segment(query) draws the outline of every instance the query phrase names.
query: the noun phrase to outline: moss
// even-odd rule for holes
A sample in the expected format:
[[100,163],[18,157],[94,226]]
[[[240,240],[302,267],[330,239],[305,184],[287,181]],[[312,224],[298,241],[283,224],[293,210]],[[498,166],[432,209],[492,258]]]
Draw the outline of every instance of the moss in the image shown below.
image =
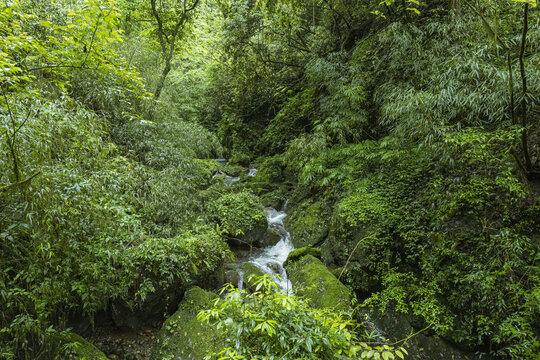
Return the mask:
[[185,296],[179,307],[178,311],[165,321],[158,335],[158,339],[152,351],[151,360],[174,359],[180,358],[193,359],[203,359],[206,353],[216,351],[220,348],[219,334],[211,327],[204,325],[197,320],[197,314],[200,310],[208,308],[211,304],[212,300],[217,297],[214,293],[206,291],[198,287],[193,287],[185,293]]
[[229,163],[229,164],[220,167],[220,170],[224,172],[229,176],[238,177],[245,174],[246,172],[245,168],[239,165],[234,165]]
[[281,187],[276,190],[271,191],[265,193],[260,196],[261,201],[264,206],[269,206],[275,209],[281,209],[285,201],[286,197],[286,193],[285,188]]
[[321,259],[322,253],[321,255],[321,250],[317,248],[307,247],[301,247],[303,248],[296,249],[290,252],[284,264],[285,266],[290,262],[292,262],[306,255],[311,255],[320,259]]
[[289,216],[284,219],[285,223],[291,235],[291,238],[294,246],[298,248],[306,246],[312,246],[322,241],[328,234],[328,230],[329,226],[327,213],[323,204],[319,201],[313,203],[309,202],[305,202],[294,209]]
[[216,160],[212,159],[195,159],[194,161],[202,167],[208,175],[212,175],[214,173],[218,170],[220,166],[218,162]]
[[74,333],[70,333],[61,337],[61,342],[65,345],[72,344],[76,344],[76,346],[69,346],[72,350],[70,356],[69,354],[69,359],[86,360],[106,360],[108,359],[104,353],[102,352],[91,343],[80,336]]
[[312,301],[312,305],[317,308],[333,308],[338,311],[350,311],[352,294],[326,267],[320,260],[311,255],[305,255],[299,259],[289,262],[286,267],[289,278],[297,295],[306,297]]
[[247,289],[254,291],[254,280],[250,280],[250,276],[254,275],[255,277],[259,277],[265,275],[263,274],[265,273],[252,263],[247,262],[242,265],[242,269],[244,273],[244,283]]

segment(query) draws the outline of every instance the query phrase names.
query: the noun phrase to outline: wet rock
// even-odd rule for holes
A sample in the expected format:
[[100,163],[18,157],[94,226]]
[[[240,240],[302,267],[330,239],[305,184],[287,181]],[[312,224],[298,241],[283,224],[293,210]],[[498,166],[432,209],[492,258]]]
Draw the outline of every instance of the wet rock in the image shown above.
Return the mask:
[[293,261],[289,261],[286,267],[287,272],[296,294],[299,296],[303,296],[311,300],[312,306],[318,308],[332,308],[338,311],[351,311],[351,303],[352,295],[348,288],[339,281],[327,268],[321,261],[313,256],[308,254]]
[[257,244],[258,247],[267,247],[272,246],[276,244],[280,241],[281,237],[281,235],[269,229],[267,229],[267,230],[262,236],[259,240]]
[[250,276],[259,277],[264,275],[263,271],[253,264],[248,262],[247,262],[243,264],[242,265],[242,269],[244,273],[244,287],[252,291],[255,291],[255,279],[249,279],[252,277]]
[[165,321],[159,333],[158,338],[152,352],[150,360],[173,359],[202,359],[207,352],[216,352],[221,348],[222,342],[215,328],[203,324],[197,320],[197,316],[198,312],[211,306],[212,300],[218,296],[213,293],[206,291],[198,287],[193,287],[186,292],[184,298],[179,307],[178,311]]
[[281,268],[280,264],[279,264],[275,262],[269,262],[265,265],[268,266],[274,273],[279,274],[281,273]]
[[240,280],[240,276],[237,270],[226,270],[225,273],[225,283],[230,283],[236,286],[238,286]]

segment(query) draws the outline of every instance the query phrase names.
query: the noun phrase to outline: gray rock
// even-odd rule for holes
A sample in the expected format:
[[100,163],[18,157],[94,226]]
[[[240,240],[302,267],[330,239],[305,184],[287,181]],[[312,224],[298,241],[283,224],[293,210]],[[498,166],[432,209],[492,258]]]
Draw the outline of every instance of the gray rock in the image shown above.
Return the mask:
[[237,270],[229,270],[225,271],[225,283],[230,283],[236,286],[238,286],[240,279],[240,278],[239,274]]

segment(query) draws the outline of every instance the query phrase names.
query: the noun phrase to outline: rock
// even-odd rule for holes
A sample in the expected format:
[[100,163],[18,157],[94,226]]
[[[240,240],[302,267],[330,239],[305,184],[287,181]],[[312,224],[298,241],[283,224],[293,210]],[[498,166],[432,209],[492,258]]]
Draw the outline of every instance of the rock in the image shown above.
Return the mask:
[[303,203],[292,210],[288,217],[284,219],[285,224],[289,232],[290,232],[293,245],[297,248],[308,246],[312,246],[324,240],[328,234],[329,230],[328,216],[323,204],[319,201],[312,203],[308,201]]
[[280,264],[275,262],[269,262],[265,264],[275,273],[279,275],[280,273]]
[[167,319],[159,332],[157,341],[152,350],[152,354],[149,360],[174,359],[203,359],[208,352],[215,352],[221,349],[222,342],[218,334],[214,328],[203,324],[197,320],[197,314],[201,310],[211,307],[212,301],[218,296],[213,293],[206,291],[198,287],[193,287],[186,292],[177,312]]
[[233,284],[234,286],[238,286],[240,279],[240,278],[239,274],[237,270],[226,270],[225,273],[225,282]]
[[276,244],[280,241],[281,237],[281,235],[276,233],[269,229],[267,229],[265,233],[262,236],[257,243],[257,246],[262,248],[263,247],[267,247],[272,246]]
[[249,290],[254,291],[255,291],[255,285],[254,287],[255,279],[250,279],[251,276],[259,277],[264,275],[263,271],[253,264],[248,262],[247,262],[243,264],[242,265],[242,269],[244,273],[244,287]]
[[266,235],[267,231],[267,223],[265,218],[264,221],[260,221],[255,224],[254,228],[246,231],[243,235],[238,238],[231,239],[234,244],[240,246],[244,246],[244,247],[252,245],[257,246],[261,240]]
[[[471,354],[465,354],[448,342],[431,334],[425,332],[416,335],[407,341],[404,346],[409,353],[407,359],[416,360],[422,360],[426,359],[433,360],[472,360],[478,358]],[[416,322],[409,316],[388,307],[383,314],[377,311],[370,312],[366,311],[377,328],[383,332],[384,336],[392,341],[397,341],[405,338],[411,334],[420,330],[425,324],[421,323],[413,325]]]
[[76,359],[95,360],[108,360],[106,355],[91,343],[79,335],[73,333],[69,333],[69,334],[61,336],[60,341],[62,345],[77,343],[78,345],[72,348],[74,352],[74,357],[72,357]]
[[285,193],[285,189],[281,188],[278,189],[270,192],[268,192],[260,196],[262,204],[266,207],[271,207],[275,209],[281,209],[285,201],[286,197]]
[[351,311],[351,303],[352,295],[348,288],[339,281],[327,268],[321,261],[313,256],[308,254],[293,261],[289,261],[286,267],[287,272],[296,294],[310,299],[313,307],[320,308],[332,308],[338,311]]
[[317,258],[321,259],[321,250],[317,248],[307,247],[301,247],[303,248],[296,249],[290,252],[284,264],[285,267],[289,262],[291,262],[296,260],[306,255],[311,255]]
[[153,293],[148,294],[144,302],[137,307],[133,309],[120,300],[112,302],[111,307],[112,318],[115,325],[119,328],[125,330],[139,330],[146,326],[151,324],[155,319],[161,317],[163,313],[171,313],[177,305],[182,297],[183,289],[181,282],[177,281],[174,286],[163,289],[158,289]]

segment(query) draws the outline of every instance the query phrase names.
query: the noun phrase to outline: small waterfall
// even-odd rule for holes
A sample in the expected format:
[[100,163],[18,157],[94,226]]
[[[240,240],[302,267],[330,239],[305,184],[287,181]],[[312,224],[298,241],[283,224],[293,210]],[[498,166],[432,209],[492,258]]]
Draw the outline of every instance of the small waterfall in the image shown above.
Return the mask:
[[218,176],[224,176],[223,181],[226,185],[230,186],[233,183],[240,180],[240,177],[233,177],[227,174],[220,170],[219,170],[211,177],[214,178]]
[[253,177],[257,175],[258,171],[258,169],[254,168],[250,168],[248,173],[248,177],[249,176]]
[[[288,279],[287,274],[283,265],[289,254],[294,248],[289,234],[286,230],[283,221],[286,216],[285,210],[278,211],[273,208],[269,207],[265,209],[269,229],[282,237],[277,244],[263,249],[246,260],[255,265],[266,274],[271,275],[274,280],[284,292],[291,293],[292,289],[292,285]],[[240,277],[239,288],[242,289],[243,279],[243,273],[239,272]]]

